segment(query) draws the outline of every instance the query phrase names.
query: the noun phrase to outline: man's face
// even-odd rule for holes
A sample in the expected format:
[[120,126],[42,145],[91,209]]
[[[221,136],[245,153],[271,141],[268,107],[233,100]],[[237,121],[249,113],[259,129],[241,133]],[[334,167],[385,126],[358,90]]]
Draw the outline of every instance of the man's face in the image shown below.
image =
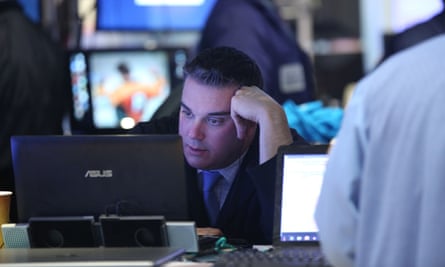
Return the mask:
[[184,84],[180,114],[179,125],[179,133],[182,137],[185,157],[188,163],[193,167],[201,169],[217,169],[226,167],[238,158],[243,153],[243,149],[246,145],[246,141],[237,138],[235,125],[230,115],[230,111],[231,99],[237,88],[231,87],[217,88],[201,84],[191,78],[187,78]]

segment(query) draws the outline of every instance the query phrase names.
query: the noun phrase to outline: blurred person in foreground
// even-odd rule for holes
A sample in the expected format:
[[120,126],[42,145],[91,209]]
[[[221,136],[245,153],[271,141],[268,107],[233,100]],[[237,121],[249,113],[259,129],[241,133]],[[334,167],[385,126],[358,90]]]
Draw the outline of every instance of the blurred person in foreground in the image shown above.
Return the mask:
[[445,66],[445,35],[441,35],[400,52],[387,60],[368,76],[359,82],[346,111],[342,126],[331,151],[315,216],[319,231],[322,248],[328,259],[334,266],[386,267],[401,266],[407,267],[424,266],[434,267],[445,266],[445,255],[442,251],[443,238],[445,234],[445,215],[443,206],[445,182],[445,130],[444,126],[445,100],[445,76],[441,73]]
[[[62,124],[63,118],[69,111],[70,105],[69,76],[68,67],[63,48],[54,42],[39,25],[32,22],[26,16],[18,2],[9,0],[0,0],[0,123],[1,127],[0,134],[0,190],[14,191],[14,183],[10,145],[10,136],[17,135],[62,134]],[[14,195],[11,204],[11,221],[16,221],[16,204]]]

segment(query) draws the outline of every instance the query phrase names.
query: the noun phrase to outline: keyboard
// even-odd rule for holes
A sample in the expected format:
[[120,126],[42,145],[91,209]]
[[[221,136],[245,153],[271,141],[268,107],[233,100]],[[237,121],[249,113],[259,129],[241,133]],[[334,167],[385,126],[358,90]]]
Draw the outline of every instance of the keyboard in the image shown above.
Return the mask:
[[290,248],[274,248],[266,251],[262,251],[254,248],[241,249],[221,254],[215,258],[214,267],[283,267],[298,267],[302,266],[313,267],[330,267],[325,258],[322,254],[319,248],[309,248],[294,247]]

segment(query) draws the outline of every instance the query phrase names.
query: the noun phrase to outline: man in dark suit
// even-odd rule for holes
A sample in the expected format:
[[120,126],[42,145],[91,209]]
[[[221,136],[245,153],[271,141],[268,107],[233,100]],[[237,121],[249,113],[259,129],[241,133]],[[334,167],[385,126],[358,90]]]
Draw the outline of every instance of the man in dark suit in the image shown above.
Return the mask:
[[[285,114],[280,105],[262,90],[262,77],[258,67],[252,59],[239,50],[228,47],[219,47],[203,51],[184,68],[186,78],[184,83],[179,116],[166,117],[153,121],[140,123],[133,129],[132,133],[154,133],[173,134],[178,133],[182,136],[184,153],[186,163],[191,215],[196,222],[200,234],[222,234],[230,238],[240,238],[256,244],[266,244],[271,242],[272,236],[273,211],[275,178],[275,158],[278,147],[296,142],[306,143],[297,134],[289,129]],[[203,188],[207,178],[203,178],[206,171],[216,171],[224,177],[218,181],[214,190],[219,206],[216,210],[216,219],[212,221],[211,214],[215,212],[206,207]]]

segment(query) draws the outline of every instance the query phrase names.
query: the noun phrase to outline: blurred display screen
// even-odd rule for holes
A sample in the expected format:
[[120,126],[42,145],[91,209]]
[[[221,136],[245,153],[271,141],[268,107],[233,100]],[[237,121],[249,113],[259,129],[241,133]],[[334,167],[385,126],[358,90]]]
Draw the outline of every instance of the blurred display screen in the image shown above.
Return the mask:
[[216,0],[111,0],[97,0],[97,14],[96,27],[98,30],[125,31],[198,31],[202,29],[213,6]]

